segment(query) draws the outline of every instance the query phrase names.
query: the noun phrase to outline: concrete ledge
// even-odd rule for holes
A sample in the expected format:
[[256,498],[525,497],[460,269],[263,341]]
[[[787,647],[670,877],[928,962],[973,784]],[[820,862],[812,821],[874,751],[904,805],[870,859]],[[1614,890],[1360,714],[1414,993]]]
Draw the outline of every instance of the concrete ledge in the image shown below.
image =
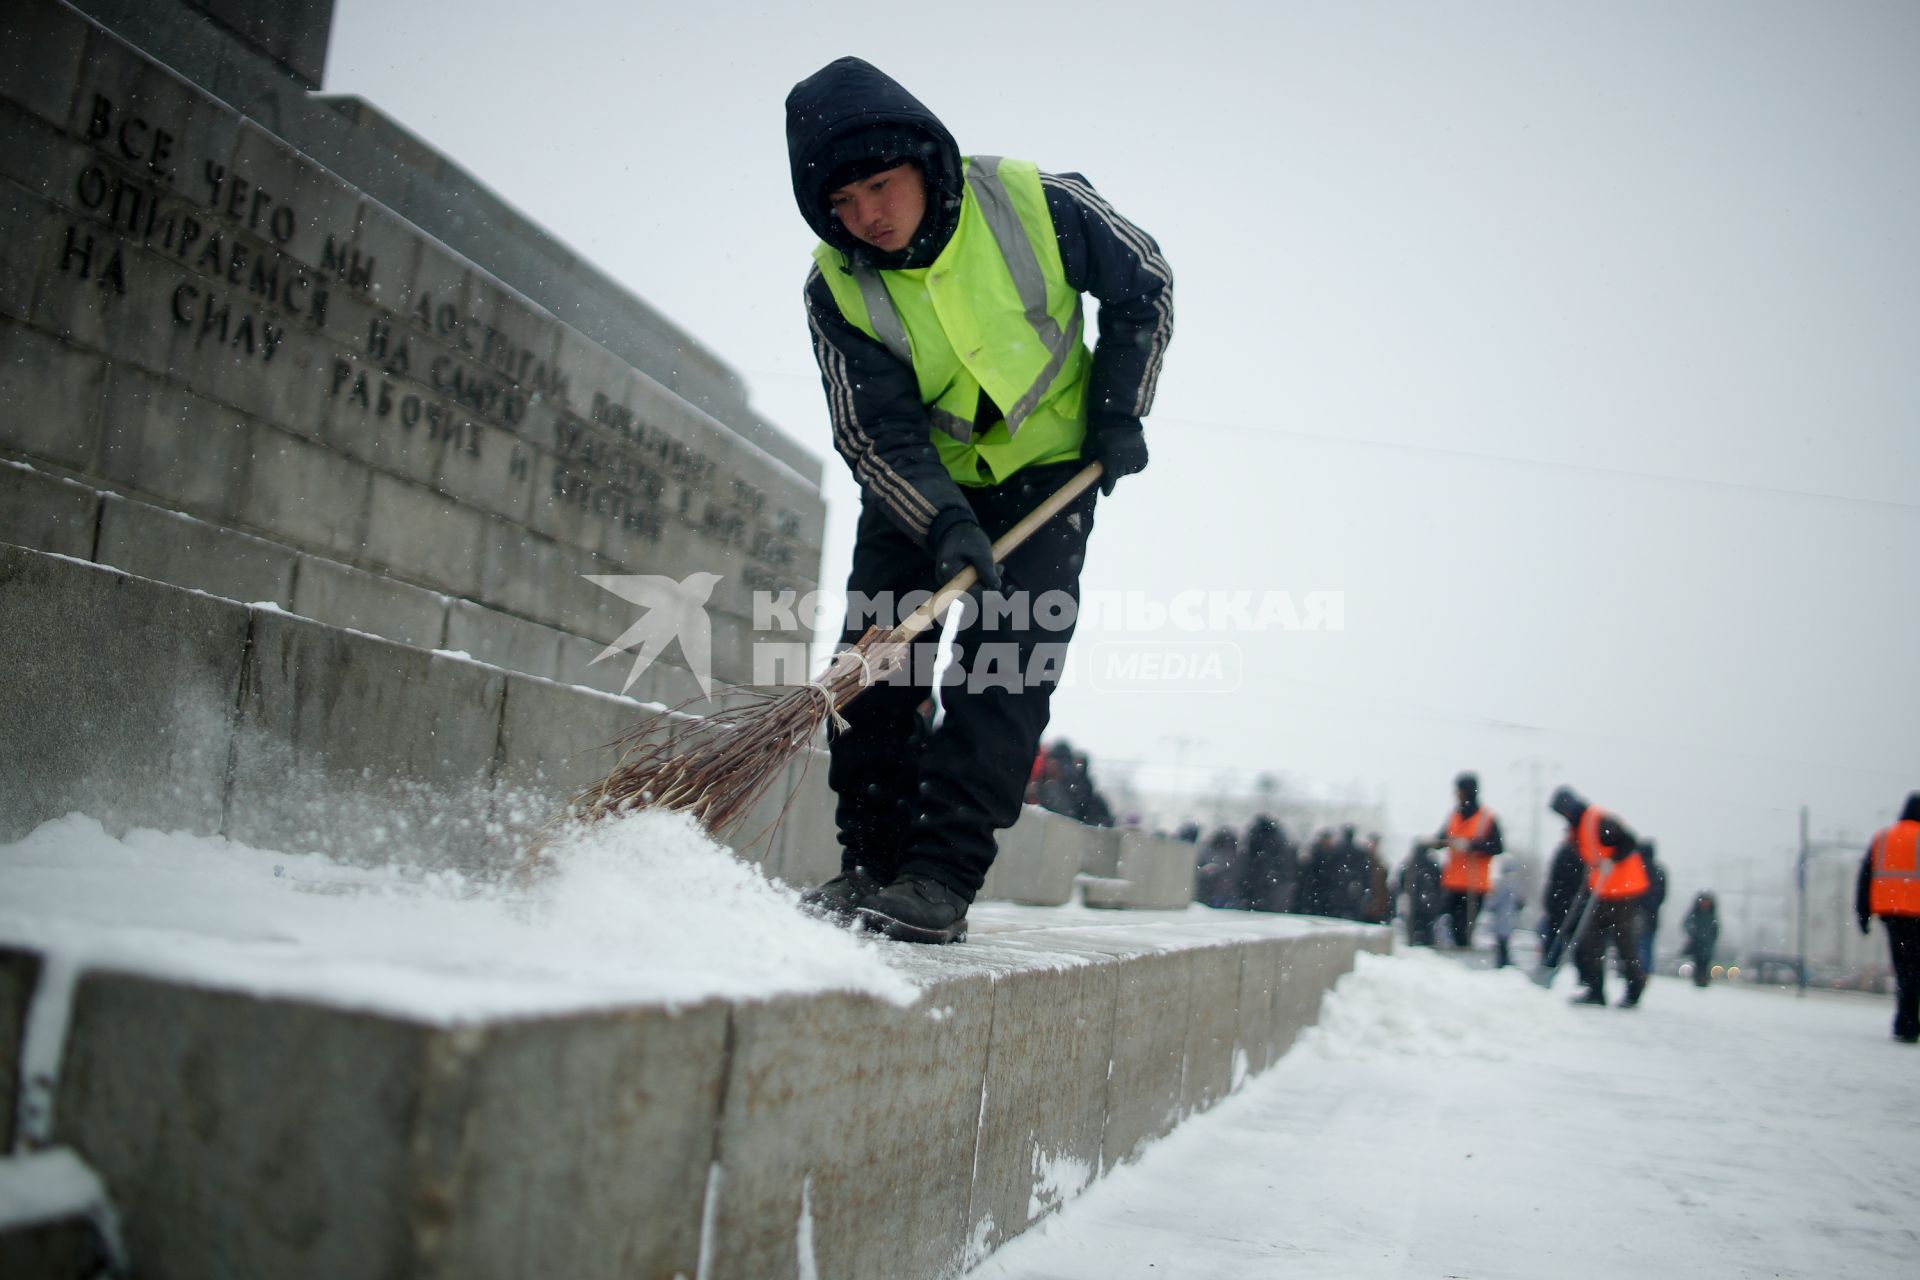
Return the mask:
[[724,1009],[632,1010],[454,1028],[430,1027],[313,1005],[207,991],[124,975],[98,974],[84,978],[76,998],[58,1109],[63,1137],[96,1164],[119,1202],[128,1246],[143,1275],[159,1277],[525,1276],[693,1275],[726,1026]]
[[83,559],[92,559],[100,517],[101,495],[90,488],[18,463],[0,461],[0,510],[6,511],[6,530],[13,540],[51,553]]
[[223,817],[231,728],[228,718],[237,698],[248,633],[248,611],[239,605],[64,559],[0,545],[0,670],[7,673],[8,695],[0,699],[0,839],[16,838],[46,819],[81,809],[117,830],[134,824],[216,833]]
[[103,495],[98,542],[89,559],[139,576],[240,601],[287,604],[291,602],[296,553],[283,546],[110,493]]
[[102,1277],[130,1275],[112,1207],[97,1174],[69,1149],[56,1147],[0,1157],[0,1274],[15,1280],[97,1280]]
[[13,1231],[0,1231],[0,1274],[15,1280],[90,1280],[99,1274],[96,1263],[97,1253],[90,1225],[82,1218],[74,1217]]
[[1086,857],[1084,846],[1098,839],[1101,833],[1046,810],[1027,805],[1014,825],[997,835],[998,853],[982,890],[981,897],[1046,906],[1063,905],[1071,900],[1077,876]]
[[1194,900],[1197,846],[1130,828],[1104,832],[1083,844],[1086,854],[1081,864],[1084,901],[1089,907],[1173,910]]
[[34,953],[0,946],[0,1104],[4,1104],[4,1113],[0,1115],[0,1152],[13,1150],[17,1113],[12,1101],[19,1096],[20,1080],[18,1075],[27,1017],[40,972],[40,958]]
[[214,1277],[699,1275],[717,1280],[803,1275],[902,1280],[953,1276],[1279,1057],[1359,950],[1388,950],[1383,929],[1194,912],[1131,917],[1001,907],[987,913],[967,946],[896,952],[925,994],[912,1008],[836,993],[682,1009],[624,1008],[439,1026],[291,998],[266,999],[124,974],[90,973],[78,985],[58,1100],[57,1133],[101,1173],[119,1206],[128,1250],[144,1275]]

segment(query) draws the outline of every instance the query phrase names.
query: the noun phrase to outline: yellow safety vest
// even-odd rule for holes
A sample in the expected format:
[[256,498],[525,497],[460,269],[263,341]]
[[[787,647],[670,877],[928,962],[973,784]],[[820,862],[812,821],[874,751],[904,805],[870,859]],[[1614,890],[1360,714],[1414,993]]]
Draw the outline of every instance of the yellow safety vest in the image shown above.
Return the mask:
[[[1092,360],[1084,341],[1081,296],[1067,283],[1037,167],[1029,162],[977,155],[968,159],[960,218],[951,238],[931,266],[907,270],[879,270],[854,263],[844,252],[822,242],[813,254],[844,318],[913,368],[938,452],[949,474],[963,486],[999,484],[1024,466],[1077,458],[1085,434],[1087,386]],[[982,389],[1002,411],[1003,420],[976,434],[975,420]]]

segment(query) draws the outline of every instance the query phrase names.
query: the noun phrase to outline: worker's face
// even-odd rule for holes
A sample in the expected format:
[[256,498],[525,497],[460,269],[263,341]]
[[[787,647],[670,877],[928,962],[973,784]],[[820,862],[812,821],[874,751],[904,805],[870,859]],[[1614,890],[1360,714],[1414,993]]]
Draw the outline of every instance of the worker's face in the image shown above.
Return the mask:
[[925,184],[918,167],[911,163],[903,163],[832,191],[828,197],[830,207],[847,231],[859,241],[884,252],[899,252],[911,242],[925,214]]

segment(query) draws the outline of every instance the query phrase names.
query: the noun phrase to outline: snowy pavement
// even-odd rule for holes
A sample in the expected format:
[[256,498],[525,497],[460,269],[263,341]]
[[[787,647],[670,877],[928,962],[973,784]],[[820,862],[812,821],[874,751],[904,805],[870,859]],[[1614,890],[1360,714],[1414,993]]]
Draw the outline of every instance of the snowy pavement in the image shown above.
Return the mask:
[[1281,1063],[1210,1113],[1194,1119],[971,1272],[967,1280],[1233,1280],[1244,1277],[1434,1277],[1906,1277],[1920,1273],[1920,1049],[1891,1041],[1891,1000],[1655,981],[1639,1010],[1570,1008],[1570,974],[1550,993],[1513,970],[1479,970],[1427,951],[1362,956],[1328,1001],[1322,1020]]

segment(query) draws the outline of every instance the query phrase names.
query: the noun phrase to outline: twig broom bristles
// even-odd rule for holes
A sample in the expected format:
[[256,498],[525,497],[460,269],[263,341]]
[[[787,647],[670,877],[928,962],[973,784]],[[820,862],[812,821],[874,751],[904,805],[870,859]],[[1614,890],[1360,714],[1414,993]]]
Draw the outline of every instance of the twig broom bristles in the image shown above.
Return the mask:
[[[854,646],[837,654],[819,680],[805,685],[736,690],[742,702],[708,718],[671,714],[640,726],[614,744],[622,750],[621,762],[602,781],[573,797],[571,817],[588,821],[634,809],[651,808],[690,813],[710,834],[720,834],[741,820],[779,779],[783,771],[857,695],[907,662],[913,642],[977,581],[977,571],[969,564],[898,625],[888,629],[870,628]],[[996,564],[1101,477],[1101,465],[1091,462],[992,544]]]

